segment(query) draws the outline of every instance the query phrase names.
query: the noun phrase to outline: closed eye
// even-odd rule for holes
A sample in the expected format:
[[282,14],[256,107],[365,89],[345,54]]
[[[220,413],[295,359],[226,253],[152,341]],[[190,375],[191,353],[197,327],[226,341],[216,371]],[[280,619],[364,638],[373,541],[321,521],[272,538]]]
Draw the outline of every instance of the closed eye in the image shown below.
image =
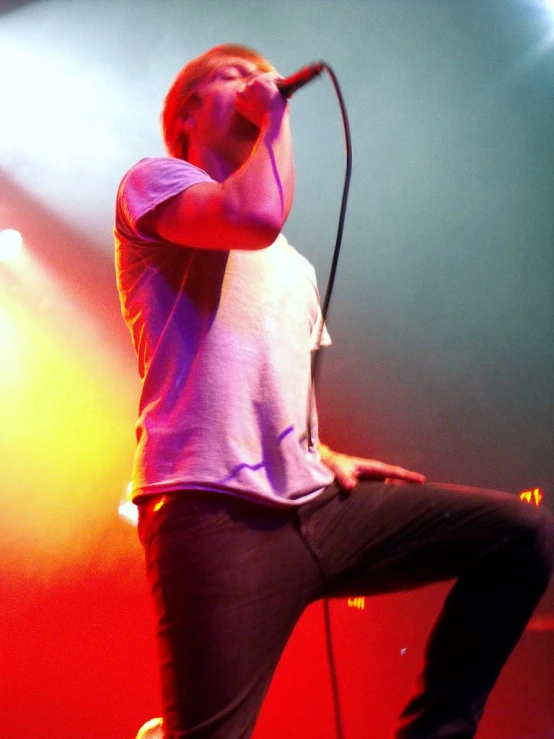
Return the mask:
[[216,76],[221,79],[225,80],[244,79],[248,78],[257,73],[257,69],[244,66],[237,64],[233,64],[222,68],[217,71]]
[[229,68],[220,72],[217,76],[221,79],[228,80],[237,79],[247,75],[240,74],[242,73],[236,68]]

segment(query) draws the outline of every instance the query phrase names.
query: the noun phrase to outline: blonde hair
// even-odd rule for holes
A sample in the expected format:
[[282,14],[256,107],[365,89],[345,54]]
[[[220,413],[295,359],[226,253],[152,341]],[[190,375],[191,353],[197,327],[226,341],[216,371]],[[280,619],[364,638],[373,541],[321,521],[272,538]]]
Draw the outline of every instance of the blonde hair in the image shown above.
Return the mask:
[[223,44],[214,47],[189,62],[179,73],[172,84],[166,96],[161,116],[163,136],[168,153],[174,157],[186,160],[188,153],[188,138],[181,124],[191,104],[198,99],[196,88],[217,67],[219,62],[226,57],[238,57],[254,63],[261,72],[268,72],[273,70],[272,65],[256,51],[248,47],[236,44]]

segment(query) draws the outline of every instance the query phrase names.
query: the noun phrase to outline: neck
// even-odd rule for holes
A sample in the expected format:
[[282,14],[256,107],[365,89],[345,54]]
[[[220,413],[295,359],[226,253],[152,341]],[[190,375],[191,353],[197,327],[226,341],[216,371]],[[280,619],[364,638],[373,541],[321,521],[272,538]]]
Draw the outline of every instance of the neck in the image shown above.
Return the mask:
[[223,182],[243,166],[252,155],[261,132],[250,124],[246,136],[241,127],[242,135],[234,134],[230,136],[231,141],[226,141],[223,145],[209,146],[202,136],[189,136],[188,161],[207,172],[216,182]]
[[193,146],[189,146],[189,150],[187,160],[192,164],[208,173],[212,178],[218,182],[222,182],[234,173],[242,164],[228,161],[209,149],[197,148]]

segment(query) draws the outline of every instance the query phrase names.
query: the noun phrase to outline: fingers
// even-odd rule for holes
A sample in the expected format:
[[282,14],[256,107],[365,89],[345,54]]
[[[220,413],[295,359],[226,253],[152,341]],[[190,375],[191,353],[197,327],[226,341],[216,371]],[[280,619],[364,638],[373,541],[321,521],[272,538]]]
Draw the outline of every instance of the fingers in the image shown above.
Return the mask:
[[347,472],[341,471],[336,473],[335,477],[341,488],[348,491],[352,490],[356,487],[358,480],[358,475],[354,472]]
[[275,74],[267,73],[254,75],[236,94],[236,110],[256,125],[260,126],[269,113],[275,109],[283,110],[286,106],[286,102],[277,87],[276,82],[278,78]]
[[398,466],[386,464],[375,460],[359,460],[358,469],[359,476],[368,478],[373,477],[377,477],[382,479],[394,481],[397,480],[419,484],[423,484],[426,480],[425,476],[417,472],[408,470]]
[[416,484],[422,484],[426,481],[426,477],[420,473],[397,466],[384,463],[377,460],[360,458],[333,452],[322,445],[321,449],[325,457],[324,462],[334,474],[337,482],[343,490],[352,491],[356,486],[359,479],[368,479],[383,480],[388,483],[395,484],[402,482]]
[[414,471],[407,470],[401,467],[396,466],[384,465],[386,468],[385,473],[386,471],[385,477],[395,480],[402,480],[413,483],[422,484],[426,481],[426,477],[423,475]]
[[358,467],[356,459],[348,456],[335,453],[331,453],[327,458],[326,464],[333,473],[337,482],[343,490],[353,490],[358,481]]

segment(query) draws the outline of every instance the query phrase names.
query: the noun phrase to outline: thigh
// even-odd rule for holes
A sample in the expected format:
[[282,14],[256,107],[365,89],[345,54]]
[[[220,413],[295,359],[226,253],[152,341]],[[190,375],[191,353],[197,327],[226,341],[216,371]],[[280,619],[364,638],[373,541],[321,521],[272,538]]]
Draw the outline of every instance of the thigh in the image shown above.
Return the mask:
[[145,545],[149,578],[158,620],[158,633],[165,718],[168,736],[236,739],[250,736],[260,706],[281,653],[298,618],[320,584],[320,572],[299,535],[292,514],[217,495],[184,493],[159,509],[141,533]]
[[335,490],[303,508],[300,513],[301,531],[325,574],[327,593],[342,595],[355,593],[367,595],[411,588],[457,577],[487,552],[518,537],[533,536],[542,528],[547,531],[549,517],[546,511],[524,504],[514,495],[491,490],[431,483],[420,485],[362,481],[351,493]]

